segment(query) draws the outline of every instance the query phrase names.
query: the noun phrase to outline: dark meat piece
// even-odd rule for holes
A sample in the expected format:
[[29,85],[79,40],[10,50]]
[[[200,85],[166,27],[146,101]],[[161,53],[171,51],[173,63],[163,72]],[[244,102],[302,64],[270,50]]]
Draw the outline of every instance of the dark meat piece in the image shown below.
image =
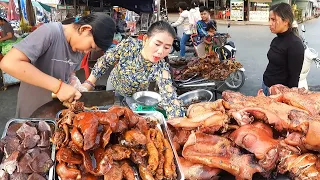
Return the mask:
[[52,139],[53,144],[55,144],[57,149],[60,149],[58,148],[62,147],[64,141],[66,137],[66,135],[63,129],[62,128],[58,128],[55,132]]
[[104,175],[104,180],[122,180],[123,178],[123,174],[122,170],[118,164],[112,164],[112,167],[108,173]]
[[119,119],[116,113],[108,112],[94,112],[94,113],[99,119],[99,123],[105,125],[109,125],[112,131],[114,131],[118,129],[118,123]]
[[145,118],[139,118],[139,120],[137,124],[136,125],[137,129],[139,130],[144,134],[146,134],[149,128],[149,127]]
[[146,158],[145,158],[148,154],[147,150],[143,149],[141,149],[131,148],[131,154],[130,158],[132,162],[136,163],[134,164],[138,164],[141,165],[139,164],[146,166],[147,162]]
[[32,156],[31,158],[30,154],[26,153],[19,161],[18,166],[18,172],[23,173],[29,174],[34,172],[30,169],[29,162],[33,161],[32,160]]
[[5,171],[1,169],[0,172],[0,179],[3,180],[9,180],[9,174]]
[[82,157],[80,155],[74,154],[72,150],[68,148],[60,148],[57,152],[56,156],[56,160],[59,162],[65,162],[71,164],[82,164]]
[[50,125],[46,122],[44,121],[40,121],[38,124],[38,130],[41,132],[47,131],[50,132],[50,137],[51,135],[51,129]]
[[29,149],[30,149],[36,146],[40,139],[40,136],[38,135],[28,135],[27,137],[26,135],[22,142],[24,148]]
[[10,156],[13,152],[20,149],[21,148],[20,145],[21,145],[20,141],[17,137],[13,137],[7,136],[0,140],[4,145],[4,150],[6,157]]
[[59,177],[63,179],[79,179],[81,178],[81,174],[80,170],[72,168],[67,167],[65,163],[58,163],[56,167],[56,172]]
[[41,150],[39,149],[41,148],[34,148],[27,151],[27,153],[29,153],[31,155],[32,159],[40,155]]
[[121,133],[128,129],[128,125],[126,121],[127,120],[120,119],[118,123],[118,128],[113,132],[120,132]]
[[38,143],[38,147],[49,147],[50,145],[50,134],[52,134],[48,131],[41,131],[40,134],[40,141]]
[[20,139],[24,139],[27,136],[32,136],[37,134],[37,130],[36,127],[33,127],[27,124],[28,123],[23,123],[21,127],[16,131],[18,132],[16,132]]
[[91,174],[84,174],[83,176],[82,174],[81,180],[97,180],[100,178]]
[[78,127],[79,127],[83,135],[84,140],[84,144],[83,149],[85,151],[91,149],[94,145],[95,147],[96,138],[98,131],[98,117],[93,114],[93,113],[88,112],[84,112],[82,113],[77,114],[75,118],[80,121],[79,122]]
[[113,160],[121,160],[130,158],[131,151],[127,148],[121,145],[117,144],[115,144],[108,148],[107,149],[105,152],[106,154],[110,154],[111,155]]
[[10,174],[10,180],[24,180],[28,179],[28,175],[27,174],[15,172],[15,174],[14,172],[11,176]]
[[18,163],[18,159],[20,155],[20,152],[18,151],[13,152],[7,159],[6,158],[2,164],[2,168],[11,175],[12,174],[13,174],[17,167]]
[[17,133],[17,131],[21,126],[23,124],[17,123],[12,123],[12,125],[11,123],[9,127],[8,127],[6,136],[9,136],[16,137]]
[[140,131],[136,129],[132,129],[130,130],[125,132],[124,137],[125,141],[129,143],[129,144],[133,146],[140,145],[145,145],[147,140],[145,135]]
[[44,177],[37,173],[33,173],[30,175],[29,176],[27,180],[46,180]]
[[135,180],[134,171],[132,167],[131,167],[127,161],[123,161],[125,162],[121,162],[121,167],[123,174],[124,178],[127,180]]
[[42,152],[37,156],[30,162],[30,166],[33,171],[39,173],[44,173],[48,172],[51,167],[52,167],[53,163],[52,159],[50,157],[47,153],[43,152]]

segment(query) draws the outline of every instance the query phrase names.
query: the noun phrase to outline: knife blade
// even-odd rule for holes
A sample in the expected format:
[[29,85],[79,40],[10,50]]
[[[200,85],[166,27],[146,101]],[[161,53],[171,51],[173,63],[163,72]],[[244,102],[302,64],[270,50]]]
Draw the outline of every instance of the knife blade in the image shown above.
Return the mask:
[[[115,101],[115,92],[113,91],[89,91],[87,92],[81,92],[82,95],[78,101],[83,102],[86,107],[98,106],[113,105]],[[52,98],[57,98],[56,94],[52,94]]]

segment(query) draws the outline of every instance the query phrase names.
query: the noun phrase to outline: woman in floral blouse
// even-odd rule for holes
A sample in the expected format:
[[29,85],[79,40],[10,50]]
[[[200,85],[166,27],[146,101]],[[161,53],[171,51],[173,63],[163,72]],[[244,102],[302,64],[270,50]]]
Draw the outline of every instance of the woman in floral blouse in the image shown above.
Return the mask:
[[115,91],[122,96],[128,97],[132,96],[135,92],[148,90],[150,80],[151,81],[156,80],[162,97],[162,107],[166,110],[168,118],[183,116],[184,113],[181,107],[181,102],[177,98],[177,94],[172,84],[172,79],[170,74],[169,65],[162,59],[168,55],[176,34],[173,28],[167,22],[159,21],[151,25],[147,33],[143,38],[143,41],[130,37],[118,44],[116,47],[109,50],[100,58],[99,58],[92,71],[90,76],[87,81],[91,82],[91,87],[87,84],[83,84],[89,90],[94,89],[94,84],[107,70],[110,66],[114,66],[109,78],[107,87],[110,91],[110,83]]

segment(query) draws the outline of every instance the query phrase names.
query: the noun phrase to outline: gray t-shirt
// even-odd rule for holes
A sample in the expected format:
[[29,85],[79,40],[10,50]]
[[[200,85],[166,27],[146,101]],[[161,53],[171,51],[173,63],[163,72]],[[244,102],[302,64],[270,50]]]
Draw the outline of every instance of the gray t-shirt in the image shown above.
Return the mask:
[[[20,42],[13,46],[25,54],[30,60],[33,65],[43,72],[58,79],[60,79],[65,82],[67,82],[72,72],[79,70],[81,61],[83,57],[82,53],[73,52],[71,47],[67,41],[64,33],[62,24],[59,22],[41,25],[37,30],[33,32]],[[16,113],[16,117],[26,118],[31,116],[33,112],[43,105],[52,100],[51,92],[45,89],[40,88],[23,82],[21,82],[20,87],[18,94],[18,99]]]
[[6,22],[1,26],[2,30],[2,37],[6,36],[7,34],[7,33],[11,32],[13,36],[11,39],[7,39],[9,40],[13,40],[14,41],[18,39],[14,36],[14,31],[12,27],[9,23]]

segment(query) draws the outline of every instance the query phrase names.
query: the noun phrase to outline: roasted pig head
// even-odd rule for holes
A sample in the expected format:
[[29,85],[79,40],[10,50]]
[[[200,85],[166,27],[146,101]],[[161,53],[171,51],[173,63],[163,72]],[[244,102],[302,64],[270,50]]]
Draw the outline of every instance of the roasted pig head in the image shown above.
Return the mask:
[[259,123],[258,127],[254,125],[250,125],[252,124],[241,126],[241,127],[230,134],[230,139],[234,142],[239,146],[247,150],[252,153],[254,153],[256,158],[259,159],[259,163],[261,167],[262,167],[267,171],[272,170],[276,165],[278,158],[278,153],[279,141],[274,139],[273,140],[271,128],[269,126],[265,125],[260,125],[263,123]]
[[253,174],[257,172],[265,172],[255,161],[252,155],[241,154],[239,149],[232,146],[230,141],[226,138],[218,136],[213,135],[209,135],[202,133],[197,132],[190,135],[188,140],[184,146],[182,153],[183,157],[193,163],[206,165],[212,168],[218,168],[226,171],[233,175],[238,179],[252,179]]

